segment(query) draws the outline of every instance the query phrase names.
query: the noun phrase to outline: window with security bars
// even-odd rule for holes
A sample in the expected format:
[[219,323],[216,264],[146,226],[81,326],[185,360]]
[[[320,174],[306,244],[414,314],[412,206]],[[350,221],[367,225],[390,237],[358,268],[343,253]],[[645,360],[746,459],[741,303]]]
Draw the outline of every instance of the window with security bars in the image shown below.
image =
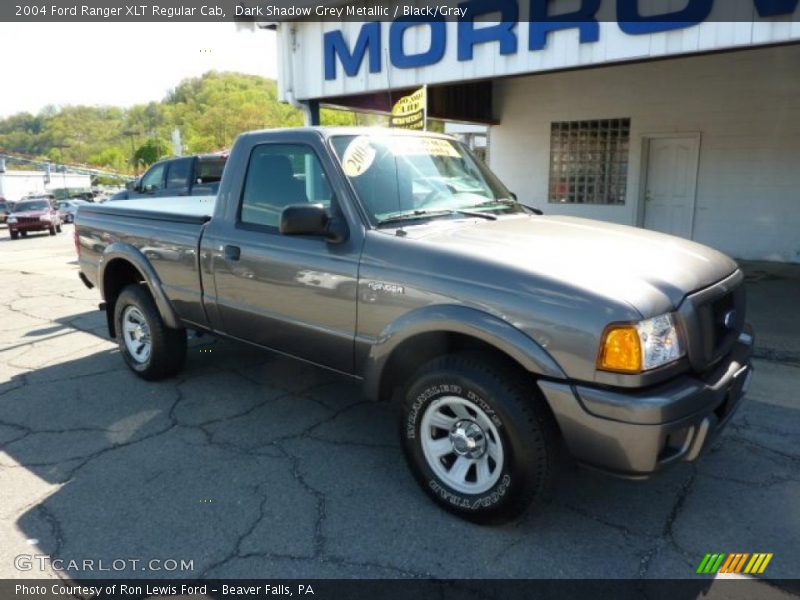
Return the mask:
[[549,185],[549,203],[625,205],[630,133],[630,118],[583,121],[555,122],[551,124],[551,155]]

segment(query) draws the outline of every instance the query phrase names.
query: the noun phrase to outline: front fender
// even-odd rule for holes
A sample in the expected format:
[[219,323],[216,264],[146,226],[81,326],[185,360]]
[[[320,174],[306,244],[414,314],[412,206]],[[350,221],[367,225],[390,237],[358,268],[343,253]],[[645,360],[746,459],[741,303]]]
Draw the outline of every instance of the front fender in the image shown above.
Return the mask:
[[[160,314],[166,325],[171,328],[181,328],[181,323],[170,301],[164,292],[161,280],[150,262],[139,249],[132,245],[124,242],[114,242],[106,247],[101,255],[98,267],[98,280],[104,300],[109,300],[106,296],[105,274],[106,268],[116,260],[123,260],[134,266],[143,277],[153,297]],[[109,324],[113,327],[110,315]]]
[[480,310],[458,305],[436,305],[421,308],[407,313],[386,327],[371,347],[364,369],[364,391],[367,398],[377,399],[384,370],[392,354],[401,344],[417,335],[435,332],[463,334],[483,341],[509,356],[529,372],[555,379],[566,379],[566,375],[549,353],[526,334],[501,319]]

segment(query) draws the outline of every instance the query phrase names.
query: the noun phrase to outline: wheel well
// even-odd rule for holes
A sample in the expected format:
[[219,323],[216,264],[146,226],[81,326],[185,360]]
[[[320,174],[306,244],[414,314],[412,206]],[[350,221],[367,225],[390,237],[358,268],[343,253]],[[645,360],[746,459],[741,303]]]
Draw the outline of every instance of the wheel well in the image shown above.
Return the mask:
[[531,374],[513,358],[489,343],[466,334],[445,331],[419,334],[404,341],[393,351],[382,372],[379,388],[379,398],[387,398],[420,367],[434,358],[448,354],[469,351],[479,352],[504,363],[526,377],[532,378]]
[[116,301],[121,291],[127,286],[134,283],[143,283],[145,279],[141,272],[131,263],[126,260],[117,258],[109,262],[104,271],[103,286],[103,296],[105,300],[108,327],[111,337],[115,337],[114,310]]

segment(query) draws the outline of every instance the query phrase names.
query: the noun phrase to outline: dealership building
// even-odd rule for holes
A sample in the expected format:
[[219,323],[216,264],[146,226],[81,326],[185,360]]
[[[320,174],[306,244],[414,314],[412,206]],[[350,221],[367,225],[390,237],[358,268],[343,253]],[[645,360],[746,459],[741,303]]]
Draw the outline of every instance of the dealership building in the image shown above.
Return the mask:
[[551,214],[574,215],[659,230],[707,244],[740,258],[800,263],[800,2],[724,0],[738,5],[737,20],[722,21],[710,14],[678,13],[635,22],[612,20],[577,21],[548,13],[546,19],[533,21],[526,12],[543,3],[508,0],[490,3],[493,13],[460,21],[396,22],[284,22],[270,24],[277,29],[280,55],[279,85],[282,98],[306,108],[310,123],[319,122],[319,106],[336,106],[368,111],[385,111],[401,96],[427,83],[429,118],[488,125],[488,164],[523,203]]

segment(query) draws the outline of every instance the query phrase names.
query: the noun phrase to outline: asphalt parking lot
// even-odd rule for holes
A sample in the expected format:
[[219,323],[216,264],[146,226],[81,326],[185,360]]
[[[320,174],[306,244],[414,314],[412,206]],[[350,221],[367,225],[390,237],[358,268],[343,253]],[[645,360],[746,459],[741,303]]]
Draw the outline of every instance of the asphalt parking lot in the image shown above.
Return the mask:
[[[357,384],[300,363],[207,337],[192,340],[187,367],[179,379],[149,384],[130,374],[105,332],[104,317],[97,309],[98,295],[78,282],[70,225],[58,236],[33,236],[13,242],[0,230],[0,560],[0,578],[57,576],[52,568],[21,570],[14,557],[36,554],[74,561],[127,559],[193,561],[192,570],[165,573],[140,565],[109,573],[66,571],[73,576],[289,577],[594,578],[691,578],[706,552],[773,552],[767,574],[775,578],[797,577],[800,540],[800,356],[784,328],[776,334],[777,348],[761,347],[749,398],[727,431],[697,464],[682,464],[647,482],[621,481],[574,468],[565,473],[552,503],[508,526],[488,528],[465,523],[437,509],[416,486],[400,454],[391,405],[363,402]],[[798,317],[796,300],[779,299]]]

